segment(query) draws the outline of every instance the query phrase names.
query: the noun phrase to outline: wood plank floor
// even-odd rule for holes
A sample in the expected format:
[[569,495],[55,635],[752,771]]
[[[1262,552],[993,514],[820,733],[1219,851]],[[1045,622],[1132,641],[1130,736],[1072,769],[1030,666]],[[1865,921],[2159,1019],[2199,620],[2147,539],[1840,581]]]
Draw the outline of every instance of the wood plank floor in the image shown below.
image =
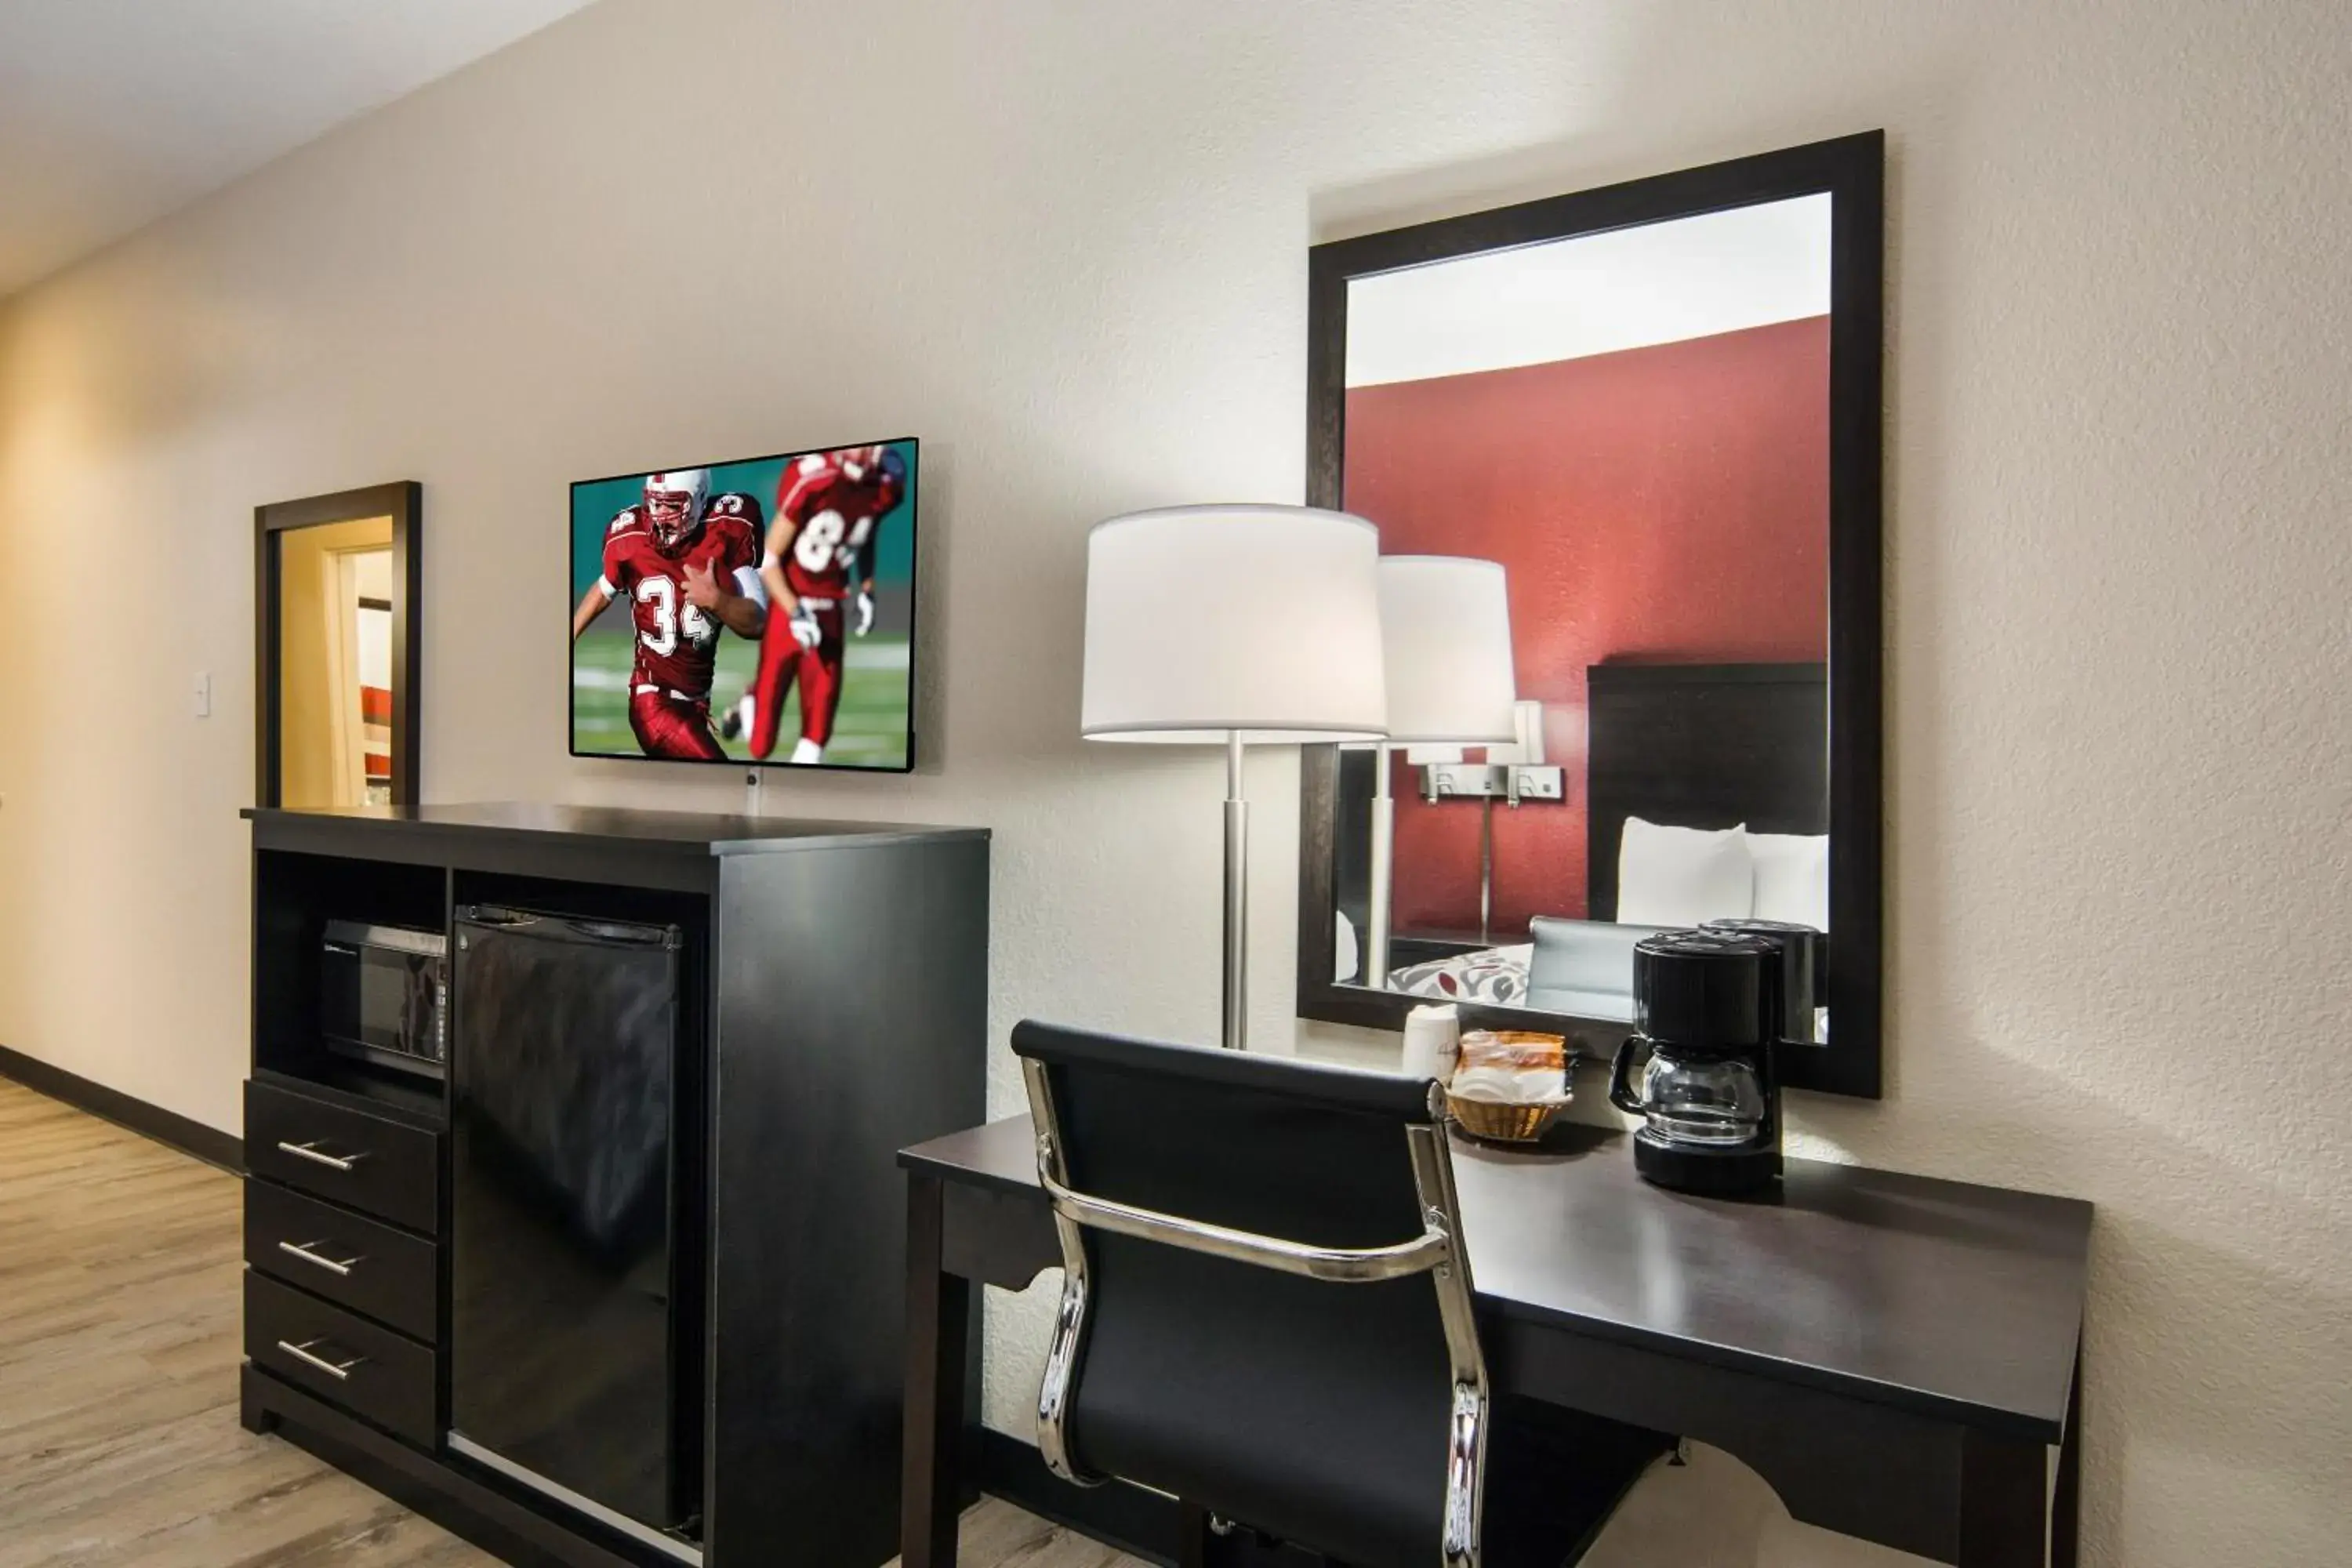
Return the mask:
[[[245,1433],[237,1424],[242,1204],[236,1178],[0,1079],[0,1568],[456,1568],[497,1561],[284,1442]],[[1142,1568],[1132,1560],[991,1500],[965,1518],[963,1562],[971,1568]]]

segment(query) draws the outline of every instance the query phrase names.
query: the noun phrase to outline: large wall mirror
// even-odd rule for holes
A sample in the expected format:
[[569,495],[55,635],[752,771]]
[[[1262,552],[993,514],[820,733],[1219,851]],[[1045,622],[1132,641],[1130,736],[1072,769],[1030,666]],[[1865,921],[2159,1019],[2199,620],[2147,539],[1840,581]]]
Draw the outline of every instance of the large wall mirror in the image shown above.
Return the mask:
[[[1762,920],[1822,932],[1810,1039],[1783,1054],[1786,1083],[1871,1097],[1880,1092],[1882,135],[1871,133],[1317,247],[1310,252],[1310,501],[1374,521],[1384,555],[1465,558],[1501,567],[1493,604],[1412,589],[1417,681],[1441,709],[1450,683],[1504,687],[1506,718],[1466,731],[1433,717],[1382,749],[1310,748],[1304,765],[1299,1009],[1306,1017],[1391,1028],[1428,999],[1462,1003],[1466,1019],[1562,1031],[1587,1055],[1610,1051],[1632,1026],[1632,944],[1655,930]],[[1391,626],[1391,723],[1400,723],[1397,631]],[[1473,667],[1507,646],[1507,673],[1489,679]]]
[[307,809],[413,805],[417,799],[418,637],[415,620],[419,595],[421,486],[402,482],[257,507],[257,805]]

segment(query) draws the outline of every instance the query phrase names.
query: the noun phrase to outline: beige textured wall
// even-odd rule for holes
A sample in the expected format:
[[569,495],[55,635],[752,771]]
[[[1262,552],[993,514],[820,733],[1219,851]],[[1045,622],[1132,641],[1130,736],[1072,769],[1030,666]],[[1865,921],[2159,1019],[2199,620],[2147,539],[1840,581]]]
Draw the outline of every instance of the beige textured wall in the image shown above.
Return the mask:
[[[2352,1179],[2344,1112],[2352,908],[2347,392],[2347,36],[2340,3],[1894,5],[1856,0],[1332,3],[612,0],[306,150],[26,295],[0,314],[0,544],[13,566],[0,650],[0,1042],[231,1128],[245,1031],[244,834],[233,813],[250,791],[250,508],[257,502],[412,476],[426,484],[424,774],[432,797],[528,796],[727,805],[732,780],[567,760],[562,741],[564,481],[695,456],[919,430],[927,446],[929,771],[909,780],[779,780],[772,807],[984,822],[998,831],[993,1026],[1028,1012],[1205,1037],[1214,1016],[1215,759],[1074,740],[1083,529],[1100,515],[1154,501],[1300,493],[1305,244],[1329,236],[1884,124],[1893,139],[1890,510],[1893,1089],[1884,1105],[1804,1102],[1806,1137],[1856,1159],[2083,1194],[2102,1204],[2089,1336],[2088,1560],[2110,1567],[2352,1563]],[[1258,1028],[1287,1035],[1292,763],[1259,760]],[[1019,1308],[999,1314],[1007,1367],[1032,1332]],[[214,717],[190,717],[194,670],[216,676]]]

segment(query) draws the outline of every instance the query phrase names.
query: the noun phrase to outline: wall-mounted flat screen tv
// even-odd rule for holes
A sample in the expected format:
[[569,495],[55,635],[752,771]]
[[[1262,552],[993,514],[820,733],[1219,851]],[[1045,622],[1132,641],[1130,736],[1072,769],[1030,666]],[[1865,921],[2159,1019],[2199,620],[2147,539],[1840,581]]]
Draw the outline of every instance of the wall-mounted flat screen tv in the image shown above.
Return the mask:
[[905,438],[576,482],[571,491],[571,752],[575,755],[907,772],[912,765],[918,441]]

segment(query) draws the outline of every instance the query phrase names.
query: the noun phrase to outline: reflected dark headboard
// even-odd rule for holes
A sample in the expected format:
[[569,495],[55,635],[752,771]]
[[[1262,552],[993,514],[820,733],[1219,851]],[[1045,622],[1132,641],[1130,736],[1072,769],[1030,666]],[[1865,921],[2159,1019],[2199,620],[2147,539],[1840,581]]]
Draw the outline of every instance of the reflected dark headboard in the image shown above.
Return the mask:
[[1672,826],[1720,829],[1744,822],[1752,831],[1819,835],[1829,831],[1828,715],[1825,665],[1802,663],[1704,665],[1602,664],[1588,667],[1588,919],[1609,921],[1616,917],[1619,845],[1627,816]]

